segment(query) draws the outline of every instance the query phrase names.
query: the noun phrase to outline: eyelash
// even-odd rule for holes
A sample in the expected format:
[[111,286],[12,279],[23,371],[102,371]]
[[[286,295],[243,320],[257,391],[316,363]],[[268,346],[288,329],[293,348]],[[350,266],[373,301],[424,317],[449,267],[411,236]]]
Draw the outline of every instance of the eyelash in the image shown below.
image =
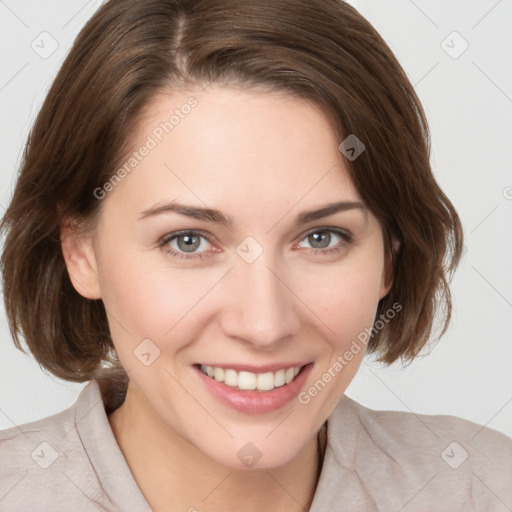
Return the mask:
[[[323,249],[308,249],[315,255],[323,255],[323,256],[341,251],[345,247],[351,245],[353,240],[351,234],[345,230],[330,228],[316,228],[306,233],[298,242],[302,242],[305,238],[315,233],[333,233],[339,236],[342,240],[337,246]],[[198,236],[205,239],[212,245],[212,241],[206,235],[200,232],[191,230],[189,231],[180,231],[163,237],[158,244],[160,248],[167,246],[174,240],[184,235]],[[202,259],[208,259],[212,256],[205,256],[205,253],[195,253],[187,254],[168,248],[167,255],[171,255],[175,258],[189,260]]]

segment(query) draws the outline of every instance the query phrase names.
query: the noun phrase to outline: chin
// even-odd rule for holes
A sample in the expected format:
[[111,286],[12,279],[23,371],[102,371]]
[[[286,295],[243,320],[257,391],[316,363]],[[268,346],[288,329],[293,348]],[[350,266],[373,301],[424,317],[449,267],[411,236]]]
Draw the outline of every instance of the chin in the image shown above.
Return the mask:
[[283,427],[281,435],[277,432],[268,433],[264,435],[254,436],[249,435],[228,440],[222,444],[218,440],[212,440],[212,444],[204,447],[204,440],[201,446],[196,445],[199,450],[212,460],[221,465],[230,469],[247,471],[277,468],[291,462],[305,447],[311,437],[298,433],[294,434]]

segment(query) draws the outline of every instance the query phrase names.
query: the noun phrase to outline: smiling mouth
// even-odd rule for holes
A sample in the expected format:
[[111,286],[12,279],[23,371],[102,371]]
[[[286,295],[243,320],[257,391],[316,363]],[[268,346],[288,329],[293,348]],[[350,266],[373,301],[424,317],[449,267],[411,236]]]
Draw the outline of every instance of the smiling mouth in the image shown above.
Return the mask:
[[247,371],[237,371],[233,369],[228,369],[204,365],[196,365],[201,372],[211,378],[228,386],[241,391],[258,391],[267,392],[288,384],[293,381],[302,370],[308,365],[285,368],[273,372],[255,373]]

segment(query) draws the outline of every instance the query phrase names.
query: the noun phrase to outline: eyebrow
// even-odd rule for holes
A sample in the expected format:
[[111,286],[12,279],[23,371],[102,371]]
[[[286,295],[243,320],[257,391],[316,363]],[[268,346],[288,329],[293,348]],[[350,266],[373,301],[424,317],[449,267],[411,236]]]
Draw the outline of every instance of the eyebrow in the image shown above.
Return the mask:
[[[175,213],[192,218],[217,224],[229,227],[233,225],[234,221],[232,217],[226,216],[219,210],[202,207],[190,206],[173,201],[162,205],[151,208],[142,212],[139,218],[141,220],[163,214],[170,213]],[[355,201],[342,201],[327,204],[318,208],[302,212],[295,217],[294,222],[295,225],[305,224],[339,212],[357,209],[361,210],[366,216],[367,208],[363,203]]]

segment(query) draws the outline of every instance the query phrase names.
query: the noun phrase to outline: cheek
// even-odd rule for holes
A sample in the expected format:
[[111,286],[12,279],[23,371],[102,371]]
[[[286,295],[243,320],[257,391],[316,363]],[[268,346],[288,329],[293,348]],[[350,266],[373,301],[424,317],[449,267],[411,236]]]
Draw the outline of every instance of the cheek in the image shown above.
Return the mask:
[[[110,317],[109,322],[112,335],[119,353],[131,351],[144,339],[149,339],[162,349],[172,341],[172,351],[176,352],[193,338],[194,330],[200,328],[206,316],[199,317],[197,313],[201,310],[200,304],[224,273],[223,269],[188,271],[173,269],[166,265],[165,258],[152,258],[134,253],[132,257],[125,255],[120,259],[110,258],[105,263],[100,278],[102,283],[103,301]],[[176,336],[186,324],[189,337]]]
[[311,309],[327,327],[326,331],[332,344],[341,348],[348,343],[362,331],[373,324],[380,296],[382,280],[383,262],[377,258],[361,257],[344,265],[340,265],[336,271],[324,269],[308,277],[303,285],[301,295],[307,298],[306,302]]

